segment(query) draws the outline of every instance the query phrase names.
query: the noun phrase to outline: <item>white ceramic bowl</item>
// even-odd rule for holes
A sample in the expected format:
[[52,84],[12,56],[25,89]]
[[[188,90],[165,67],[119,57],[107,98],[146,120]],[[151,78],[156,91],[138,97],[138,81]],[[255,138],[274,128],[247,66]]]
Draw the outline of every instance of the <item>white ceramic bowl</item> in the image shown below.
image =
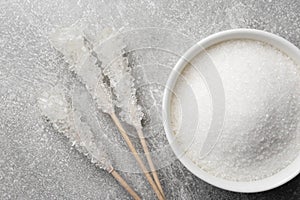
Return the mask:
[[298,156],[291,164],[279,172],[267,178],[255,181],[247,182],[239,182],[231,181],[216,177],[203,170],[190,160],[186,155],[182,153],[179,146],[174,142],[175,140],[170,124],[171,119],[170,112],[170,103],[172,95],[171,91],[174,89],[177,80],[180,73],[185,67],[189,61],[205,49],[211,46],[224,41],[234,39],[251,39],[261,41],[270,44],[284,52],[296,62],[300,66],[300,50],[290,42],[276,35],[263,31],[251,29],[233,29],[214,34],[202,40],[189,49],[179,60],[169,76],[164,94],[163,103],[163,118],[164,126],[168,140],[175,154],[185,167],[198,177],[206,182],[223,189],[231,191],[249,193],[266,191],[277,187],[287,182],[299,174],[300,170],[300,153]]

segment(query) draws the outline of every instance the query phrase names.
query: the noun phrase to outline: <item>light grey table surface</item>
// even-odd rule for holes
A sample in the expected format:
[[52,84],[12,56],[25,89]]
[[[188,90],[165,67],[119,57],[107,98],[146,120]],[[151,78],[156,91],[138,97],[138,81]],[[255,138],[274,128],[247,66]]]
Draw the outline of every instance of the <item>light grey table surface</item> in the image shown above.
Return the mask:
[[[44,121],[36,105],[36,98],[44,90],[57,83],[68,84],[70,78],[65,69],[66,64],[62,57],[49,43],[48,36],[54,29],[70,25],[78,21],[85,22],[91,31],[99,31],[106,27],[112,28],[127,36],[134,60],[136,77],[142,77],[138,84],[139,94],[148,93],[140,96],[140,102],[146,109],[145,132],[156,133],[149,138],[150,150],[162,149],[168,145],[161,122],[161,101],[163,89],[169,73],[180,55],[196,42],[211,34],[224,30],[236,28],[251,28],[269,31],[285,38],[300,48],[300,0],[268,0],[264,1],[228,0],[151,1],[145,0],[95,0],[91,1],[79,0],[44,0],[0,0],[0,161],[0,199],[121,199],[130,199],[127,193],[108,174],[92,165],[88,159],[71,147],[67,140]],[[225,191],[214,187],[202,181],[189,172],[174,156],[169,150],[164,153],[173,159],[161,164],[158,172],[168,199],[290,199],[300,199],[300,180],[299,176],[283,186],[268,192],[253,194],[242,194]],[[144,199],[155,199],[154,194],[141,174],[129,172],[125,169],[120,172]],[[120,146],[124,145],[118,136],[113,135],[110,142]],[[109,120],[103,120],[103,129],[111,126]],[[119,157],[116,162],[121,169],[125,162]],[[112,128],[114,133],[118,132]]]

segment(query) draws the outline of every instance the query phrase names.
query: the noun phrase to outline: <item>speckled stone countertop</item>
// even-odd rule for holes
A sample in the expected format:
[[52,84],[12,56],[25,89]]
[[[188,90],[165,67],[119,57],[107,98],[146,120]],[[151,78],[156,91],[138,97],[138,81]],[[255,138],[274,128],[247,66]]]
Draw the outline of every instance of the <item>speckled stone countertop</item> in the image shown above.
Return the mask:
[[[280,35],[300,48],[300,1],[296,0],[281,1],[277,0],[252,1],[240,0],[191,0],[187,1],[109,0],[54,0],[50,1],[30,0],[0,0],[0,168],[0,199],[130,199],[127,193],[108,174],[92,165],[88,159],[71,147],[66,138],[54,130],[41,116],[36,104],[36,98],[46,88],[59,82],[67,83],[70,78],[64,68],[65,62],[62,57],[49,43],[48,36],[56,28],[70,25],[80,21],[88,25],[91,31],[98,31],[108,26],[126,35],[131,41],[129,47],[134,51],[135,75],[141,78],[138,89],[141,95],[145,91],[150,91],[150,97],[140,95],[142,105],[148,109],[145,122],[145,132],[156,133],[149,138],[150,150],[163,149],[167,144],[161,121],[161,101],[164,85],[170,72],[180,55],[196,42],[211,34],[224,30],[236,28],[251,28],[265,30]],[[214,187],[204,182],[193,175],[175,158],[171,151],[164,152],[172,162],[161,163],[158,172],[168,199],[277,199],[300,199],[300,176],[281,187],[270,191],[254,194],[242,194],[225,191]],[[128,172],[121,163],[124,163],[120,158],[116,163],[122,174],[144,199],[154,199],[154,194],[141,174]],[[115,144],[124,145],[119,137],[111,136]],[[106,120],[103,126],[112,126]]]

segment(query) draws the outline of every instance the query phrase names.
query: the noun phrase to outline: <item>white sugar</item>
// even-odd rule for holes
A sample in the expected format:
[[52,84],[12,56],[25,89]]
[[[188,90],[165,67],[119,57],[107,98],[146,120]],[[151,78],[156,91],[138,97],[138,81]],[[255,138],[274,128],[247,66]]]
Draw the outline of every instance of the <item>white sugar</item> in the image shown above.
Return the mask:
[[[287,166],[299,155],[300,145],[300,84],[299,66],[285,54],[272,46],[261,42],[250,40],[234,40],[221,43],[208,49],[207,52],[211,60],[203,53],[198,55],[192,62],[194,66],[188,65],[182,73],[184,79],[178,81],[174,91],[177,95],[173,96],[171,109],[172,115],[172,126],[178,142],[183,146],[188,157],[201,168],[218,177],[230,180],[241,181],[259,180],[272,175],[278,172]],[[215,66],[223,83],[225,95],[225,117],[223,130],[214,148],[203,160],[200,153],[210,127],[214,109],[212,105],[212,96],[203,77],[198,73],[204,65],[208,69]],[[190,120],[198,117],[196,121]]]

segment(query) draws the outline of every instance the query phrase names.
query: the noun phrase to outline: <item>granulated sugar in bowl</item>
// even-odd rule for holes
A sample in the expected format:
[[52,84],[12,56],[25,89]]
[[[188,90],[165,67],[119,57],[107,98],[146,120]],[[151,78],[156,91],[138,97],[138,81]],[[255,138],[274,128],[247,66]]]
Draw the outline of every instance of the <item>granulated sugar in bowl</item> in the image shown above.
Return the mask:
[[297,175],[300,169],[300,65],[300,51],[293,44],[278,36],[262,31],[246,29],[237,29],[217,33],[201,41],[193,47],[180,59],[170,75],[164,95],[163,106],[163,115],[165,128],[169,142],[176,155],[185,166],[198,177],[211,184],[224,189],[240,192],[256,192],[268,190],[283,184]]

